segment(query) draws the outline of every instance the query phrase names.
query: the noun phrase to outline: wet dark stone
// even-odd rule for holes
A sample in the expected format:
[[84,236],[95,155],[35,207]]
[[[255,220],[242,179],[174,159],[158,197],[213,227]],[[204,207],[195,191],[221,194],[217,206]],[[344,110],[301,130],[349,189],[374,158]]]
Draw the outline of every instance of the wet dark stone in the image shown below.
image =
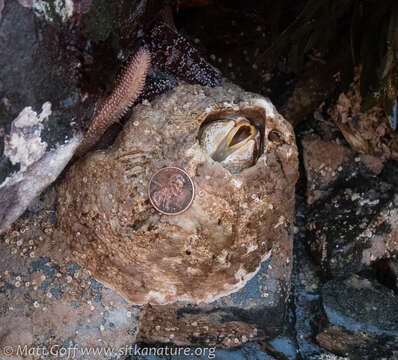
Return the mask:
[[[35,197],[57,176],[73,153],[79,138],[75,126],[84,120],[86,114],[91,112],[90,101],[86,102],[83,107],[79,90],[77,86],[78,76],[79,60],[71,55],[65,44],[61,41],[62,27],[59,23],[49,23],[37,16],[33,9],[23,6],[15,0],[9,0],[5,3],[0,24],[0,127],[1,134],[0,175],[0,191],[0,231],[5,230],[17,217],[21,215]],[[23,114],[18,125],[10,125],[24,110]],[[56,151],[60,146],[64,146],[65,152]],[[6,145],[9,159],[5,157],[4,150]],[[23,141],[15,141],[15,136],[23,139]],[[35,113],[43,116],[36,119]],[[8,141],[11,132],[13,141]],[[69,150],[66,144],[71,139]],[[36,121],[29,123],[30,118]]]
[[12,209],[13,207],[18,205],[19,198],[18,195],[18,188],[17,184],[14,184],[6,188],[0,188],[0,224],[7,217],[9,209]]
[[384,168],[381,174],[381,177],[384,181],[392,183],[397,189],[398,187],[398,161],[394,160],[390,160],[385,163],[385,164]]
[[[203,308],[199,306],[187,306],[176,310],[177,316],[180,317],[185,313],[194,314],[203,314],[203,316],[216,313],[221,322],[241,321],[257,325],[259,332],[259,338],[271,339],[282,334],[285,328],[285,322],[287,318],[287,308],[285,300],[287,297],[287,291],[283,288],[283,284],[276,280],[271,281],[263,275],[268,273],[269,260],[262,263],[259,273],[253,279],[249,280],[243,288],[236,292],[229,295],[227,299],[224,297],[210,304],[210,310],[208,305]],[[265,297],[261,289],[264,288],[267,293]]]
[[81,266],[79,264],[71,262],[68,262],[66,265],[66,270],[68,274],[69,275],[73,276],[75,272],[76,271],[81,269]]
[[1,156],[0,159],[0,184],[6,179],[8,175],[16,172],[19,171],[20,167],[20,164],[17,164],[13,165],[9,159],[7,157]]
[[58,285],[50,289],[50,293],[57,299],[60,299],[63,293],[61,286],[58,283]]
[[90,278],[90,287],[92,291],[96,293],[97,292],[101,291],[102,290],[104,286],[100,283],[99,282],[92,278]]
[[2,84],[0,91],[0,100],[8,106],[0,106],[0,127],[4,128],[7,134],[11,122],[25,106],[31,106],[34,111],[40,112],[42,104],[49,100],[52,105],[52,113],[42,133],[43,141],[47,142],[50,148],[54,147],[56,143],[64,143],[65,139],[72,137],[71,119],[79,120],[80,97],[77,87],[77,79],[73,79],[69,68],[73,64],[60,62],[59,57],[63,50],[57,34],[60,30],[37,18],[32,9],[22,7],[16,0],[7,0],[2,13],[2,20],[0,24],[0,33],[3,34],[4,40],[0,42],[0,77]]
[[390,335],[396,337],[398,336],[398,298],[392,290],[381,285],[376,281],[363,278],[353,274],[350,278],[343,281],[331,281],[325,284],[322,289],[322,297],[324,310],[330,323],[344,327],[349,330],[354,331],[370,332],[379,335]]
[[317,333],[323,313],[322,302],[320,293],[322,280],[319,268],[314,264],[306,247],[306,241],[305,220],[307,216],[307,205],[304,197],[298,194],[296,198],[296,217],[295,224],[297,232],[294,238],[294,262],[292,274],[292,305],[294,313],[294,320],[293,325],[295,332],[295,336],[298,359],[322,359],[322,355],[329,359],[334,359],[333,354],[319,346],[315,341],[315,337]]
[[[59,248],[55,247],[53,253],[59,256],[59,260],[45,256],[31,258],[19,253],[12,253],[12,248],[16,245],[0,244],[0,347],[13,346],[20,343],[22,335],[25,343],[29,347],[44,347],[49,349],[52,344],[67,348],[74,345],[81,347],[90,346],[87,339],[101,339],[102,345],[120,348],[135,341],[135,334],[131,335],[127,333],[128,329],[135,327],[139,320],[138,309],[134,309],[116,292],[102,286],[96,286],[98,293],[91,290],[84,285],[92,281],[85,272],[81,270],[78,276],[72,278],[61,270],[66,268],[66,264],[59,253]],[[77,353],[74,357],[82,360],[88,356]],[[56,276],[52,277],[54,269],[60,269]],[[17,359],[21,356],[11,356],[6,359]],[[105,331],[101,331],[100,325],[104,326]],[[101,301],[97,302],[96,297],[101,297]],[[0,358],[4,359],[3,353]],[[128,316],[129,311],[132,316]]]
[[50,259],[47,257],[42,257],[38,260],[32,261],[31,266],[32,271],[38,271],[42,269],[45,265],[46,264],[50,262]]
[[315,261],[319,263],[325,276],[330,277],[344,277],[367,268],[368,266],[363,259],[365,250],[371,249],[376,234],[388,234],[390,230],[388,211],[396,206],[390,201],[394,196],[394,190],[392,185],[382,182],[379,178],[367,179],[358,177],[337,188],[331,196],[324,200],[318,200],[312,207],[307,219],[307,227],[309,234],[307,239],[310,249]]
[[398,349],[398,297],[389,289],[381,285],[377,281],[364,278],[354,275],[343,281],[331,281],[325,284],[322,289],[322,299],[327,323],[315,338],[320,345],[337,354],[347,356],[351,359],[370,359],[393,358]]

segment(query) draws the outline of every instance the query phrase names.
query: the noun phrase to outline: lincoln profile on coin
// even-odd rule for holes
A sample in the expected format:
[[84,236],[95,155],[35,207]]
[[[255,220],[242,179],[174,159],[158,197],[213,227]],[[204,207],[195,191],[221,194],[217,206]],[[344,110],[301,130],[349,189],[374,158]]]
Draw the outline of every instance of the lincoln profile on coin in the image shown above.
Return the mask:
[[192,183],[187,174],[179,168],[164,168],[154,175],[150,184],[150,199],[155,208],[160,211],[167,214],[175,214],[184,211],[190,204],[193,194],[193,190]]

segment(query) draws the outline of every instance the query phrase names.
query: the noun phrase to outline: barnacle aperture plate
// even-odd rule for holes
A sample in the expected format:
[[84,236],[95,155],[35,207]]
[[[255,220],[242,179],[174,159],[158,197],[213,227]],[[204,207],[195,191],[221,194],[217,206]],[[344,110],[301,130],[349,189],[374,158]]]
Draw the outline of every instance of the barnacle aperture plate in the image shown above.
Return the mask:
[[[77,261],[92,273],[95,278],[120,292],[134,304],[164,304],[178,301],[187,301],[191,303],[209,302],[238,290],[257,273],[262,262],[270,256],[276,256],[282,247],[290,251],[294,206],[294,191],[298,173],[297,149],[292,128],[278,113],[269,100],[224,82],[220,87],[213,88],[183,84],[149,104],[136,105],[131,119],[110,149],[91,153],[71,166],[58,189],[58,222]],[[185,169],[194,182],[195,196],[191,206],[181,214],[174,216],[163,215],[154,209],[149,200],[147,188],[152,175],[162,168],[170,166]],[[277,141],[272,141],[271,132],[279,134]]]
[[259,155],[261,143],[261,133],[259,128],[244,117],[231,115],[214,120],[204,125],[200,137],[200,143],[213,160],[220,162],[227,169],[235,175],[244,169],[254,165]]

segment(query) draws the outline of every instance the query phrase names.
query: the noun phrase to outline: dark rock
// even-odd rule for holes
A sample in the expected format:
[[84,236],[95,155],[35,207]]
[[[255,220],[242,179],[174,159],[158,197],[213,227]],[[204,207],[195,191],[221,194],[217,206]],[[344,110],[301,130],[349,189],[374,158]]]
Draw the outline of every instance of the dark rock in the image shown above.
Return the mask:
[[4,6],[4,0],[0,0],[0,23],[1,21],[1,17]]
[[340,187],[326,200],[315,203],[307,219],[307,228],[309,232],[308,242],[312,253],[317,262],[321,263],[321,268],[326,276],[343,277],[367,269],[376,259],[395,257],[398,251],[397,225],[398,208],[394,200],[394,190],[391,185],[376,179],[366,179],[358,177],[345,184],[346,188]]
[[322,296],[323,306],[327,319],[327,324],[317,336],[317,340],[320,345],[338,354],[347,356],[351,359],[372,359],[393,356],[398,350],[398,297],[389,289],[372,280],[355,275],[343,281],[331,281],[325,284],[322,289]]
[[[182,345],[205,345],[221,347],[229,347],[238,345],[254,339],[266,339],[270,340],[282,334],[285,328],[288,295],[287,284],[286,280],[278,278],[276,274],[280,272],[283,267],[288,265],[275,256],[263,263],[258,273],[241,290],[207,305],[191,306],[175,304],[168,306],[151,306],[145,313],[138,337],[139,340],[148,343],[157,342],[170,342]],[[194,332],[192,332],[192,324],[194,324]]]
[[322,303],[320,294],[321,286],[321,280],[319,268],[312,260],[305,246],[305,235],[306,237],[305,225],[306,213],[307,207],[303,196],[297,195],[296,200],[296,214],[295,227],[294,250],[294,262],[292,274],[292,297],[294,313],[294,325],[298,356],[302,359],[336,359],[336,357],[328,351],[320,347],[315,341],[315,337],[318,332],[319,323],[323,313]]
[[398,188],[398,161],[390,160],[388,160],[385,164],[385,165],[381,174],[381,177],[383,180],[392,184],[397,188]]
[[397,345],[393,338],[380,336],[367,333],[350,331],[338,326],[330,326],[317,335],[316,338],[320,346],[344,357],[343,359],[357,360],[370,359],[395,359]]
[[332,94],[336,87],[336,82],[330,74],[325,71],[325,67],[321,62],[309,61],[297,79],[293,93],[283,107],[281,111],[284,117],[295,126],[302,122],[306,121],[321,104]]
[[[3,205],[0,217],[0,231],[4,231],[26,208],[33,199],[50,183],[55,180],[71,157],[81,137],[73,128],[73,119],[84,119],[84,113],[74,69],[79,65],[66,56],[63,63],[60,59],[63,49],[57,34],[57,29],[42,20],[38,20],[33,10],[22,6],[17,1],[9,0],[5,3],[0,24],[0,36],[3,40],[0,44],[0,126],[5,137],[1,137],[0,142],[2,153],[0,157],[0,180],[0,197]],[[89,107],[84,111],[90,111]]]
[[[47,142],[51,148],[57,143],[62,142],[72,134],[71,124],[73,119],[77,118],[79,107],[81,103],[77,86],[77,78],[73,79],[70,66],[78,66],[78,63],[61,63],[58,57],[62,52],[62,46],[59,38],[53,35],[57,30],[43,21],[38,20],[33,11],[23,7],[17,2],[13,0],[8,0],[5,4],[0,25],[0,32],[4,38],[0,43],[0,77],[2,84],[0,91],[1,104],[0,108],[1,120],[0,125],[8,134],[11,122],[25,107],[30,106],[38,112],[46,101],[50,102],[53,110],[46,122],[45,130],[51,124],[57,124],[58,131],[51,131],[47,136]],[[41,36],[37,36],[38,31]],[[16,22],[19,26],[15,27]]]
[[341,326],[352,331],[359,331],[381,335],[398,336],[398,298],[391,289],[386,288],[375,281],[364,278],[354,275],[343,281],[330,281],[325,284],[322,289],[322,295],[323,307],[328,319],[331,324]]
[[306,172],[307,184],[307,203],[311,204],[317,200],[325,197],[331,193],[333,188],[338,186],[354,178],[359,174],[365,177],[371,177],[379,174],[383,168],[383,161],[377,157],[365,154],[356,153],[349,148],[337,142],[339,140],[332,140],[326,141],[314,136],[304,138],[301,142],[303,150],[303,161]]

